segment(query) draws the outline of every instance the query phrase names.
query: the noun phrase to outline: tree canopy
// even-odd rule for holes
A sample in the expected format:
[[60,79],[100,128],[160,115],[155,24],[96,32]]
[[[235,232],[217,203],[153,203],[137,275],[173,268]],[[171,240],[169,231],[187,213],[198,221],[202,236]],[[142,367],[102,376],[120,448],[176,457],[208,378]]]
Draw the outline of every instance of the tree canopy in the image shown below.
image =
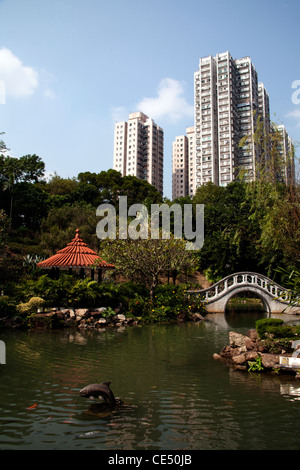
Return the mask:
[[[45,180],[45,165],[41,158],[35,154],[17,158],[9,156],[4,141],[0,143],[0,178],[0,252],[6,246],[9,251],[17,255],[37,255],[46,257],[58,250],[72,239],[76,228],[80,229],[85,240],[95,251],[105,246],[96,237],[97,216],[95,211],[99,205],[106,203],[112,204],[118,214],[119,196],[127,196],[127,206],[142,202],[150,212],[151,204],[192,204],[194,211],[197,204],[204,204],[205,235],[203,248],[193,254],[194,266],[212,281],[241,270],[257,271],[270,277],[278,282],[282,279],[281,269],[289,271],[300,269],[300,194],[298,184],[278,183],[264,171],[254,182],[246,182],[241,178],[223,188],[210,183],[200,186],[193,198],[180,198],[175,201],[164,199],[156,188],[145,181],[132,176],[124,176],[112,169],[97,173],[88,171],[79,173],[76,177],[64,178],[56,174]],[[138,265],[138,255],[148,268],[135,269],[132,275],[136,279],[143,271],[144,281],[153,291],[156,277],[155,270],[172,269],[171,261],[176,265],[174,269],[188,267],[191,260],[191,253],[182,252],[179,240],[171,240],[161,245],[163,253],[159,253],[159,245],[144,242],[128,244],[116,243],[115,250],[107,244],[106,249],[112,261],[122,260],[121,253],[126,247],[127,253],[123,254],[123,266],[127,264],[130,272],[130,258]],[[1,266],[5,280],[10,261],[3,258]],[[171,231],[174,224],[171,219]]]

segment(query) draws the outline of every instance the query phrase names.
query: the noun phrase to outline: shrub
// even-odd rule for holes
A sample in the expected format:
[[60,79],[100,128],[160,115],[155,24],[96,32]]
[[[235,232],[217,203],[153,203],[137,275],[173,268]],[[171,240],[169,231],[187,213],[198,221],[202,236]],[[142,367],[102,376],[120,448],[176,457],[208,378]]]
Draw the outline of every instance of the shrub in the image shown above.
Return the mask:
[[150,313],[151,302],[149,298],[135,294],[133,298],[129,300],[127,308],[127,311],[128,315],[135,317],[143,317],[144,319],[148,317]]
[[269,335],[272,335],[273,338],[293,338],[295,335],[295,330],[293,326],[289,325],[282,325],[284,326],[278,325],[280,326],[271,326],[267,327],[266,333]]
[[129,302],[128,307],[128,313],[133,316],[142,318],[145,322],[157,322],[176,319],[179,316],[183,314],[198,312],[204,314],[205,310],[204,304],[199,296],[189,299],[185,296],[186,290],[191,286],[183,285],[173,285],[165,284],[156,287],[154,297],[152,302],[148,296],[136,294]]
[[267,352],[273,354],[282,354],[282,351],[289,353],[293,352],[292,345],[292,341],[288,338],[281,338],[273,339],[275,338],[269,339],[271,338],[264,340],[264,344],[265,352]]
[[21,303],[17,305],[17,310],[20,314],[29,315],[37,312],[37,309],[43,307],[45,303],[44,299],[43,299],[39,297],[33,297],[26,303]]
[[3,318],[9,316],[9,317],[13,317],[16,313],[16,308],[14,304],[11,301],[8,296],[0,296],[0,318]]
[[269,331],[267,330],[271,327],[277,327],[283,324],[283,320],[282,319],[268,318],[266,319],[261,319],[256,321],[256,329],[259,336],[262,340],[265,336],[265,333]]

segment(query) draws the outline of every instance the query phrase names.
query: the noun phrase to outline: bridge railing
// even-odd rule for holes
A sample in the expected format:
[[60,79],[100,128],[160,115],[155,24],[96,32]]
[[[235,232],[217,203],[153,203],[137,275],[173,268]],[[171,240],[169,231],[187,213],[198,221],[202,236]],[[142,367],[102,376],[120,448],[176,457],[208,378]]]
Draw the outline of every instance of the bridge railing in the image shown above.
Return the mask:
[[191,290],[187,291],[187,294],[201,294],[208,303],[216,300],[224,295],[228,292],[235,289],[240,286],[252,286],[264,291],[272,297],[284,303],[288,303],[290,296],[290,291],[289,291],[265,276],[257,273],[249,272],[238,272],[224,278],[208,288],[200,290]]

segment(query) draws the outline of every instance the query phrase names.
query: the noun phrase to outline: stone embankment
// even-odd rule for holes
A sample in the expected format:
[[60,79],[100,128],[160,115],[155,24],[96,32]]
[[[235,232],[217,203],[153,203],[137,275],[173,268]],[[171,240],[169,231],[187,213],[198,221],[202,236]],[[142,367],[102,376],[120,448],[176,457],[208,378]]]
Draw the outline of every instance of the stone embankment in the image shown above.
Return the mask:
[[251,329],[245,335],[234,332],[229,332],[229,345],[223,347],[219,354],[215,353],[212,357],[217,360],[221,360],[228,365],[240,370],[247,370],[251,369],[251,365],[256,363],[259,367],[255,370],[262,370],[266,372],[274,372],[272,373],[286,372],[294,374],[298,378],[300,378],[300,371],[289,367],[283,367],[280,363],[280,357],[290,357],[291,355],[282,350],[280,354],[273,354],[266,352],[266,347],[263,341],[259,338],[256,329]]
[[[66,309],[57,309],[55,308],[48,312],[34,314],[29,319],[28,324],[29,328],[47,329],[63,328],[67,327],[88,328],[95,328],[129,326],[136,326],[143,321],[140,319],[129,317],[121,313],[121,309],[116,309],[113,311],[104,307],[94,309],[80,308],[74,309],[70,308]],[[199,313],[193,313],[187,318],[185,315],[179,318],[178,321],[203,321],[204,319]]]
[[30,318],[30,328],[45,328],[49,329],[52,328],[67,327],[90,328],[100,328],[110,326],[138,325],[138,321],[135,319],[126,317],[124,314],[120,313],[119,309],[115,309],[114,314],[108,314],[108,310],[104,307],[91,310],[86,308],[78,308],[74,309],[70,308],[66,309],[53,309],[49,312],[43,313],[37,313]]

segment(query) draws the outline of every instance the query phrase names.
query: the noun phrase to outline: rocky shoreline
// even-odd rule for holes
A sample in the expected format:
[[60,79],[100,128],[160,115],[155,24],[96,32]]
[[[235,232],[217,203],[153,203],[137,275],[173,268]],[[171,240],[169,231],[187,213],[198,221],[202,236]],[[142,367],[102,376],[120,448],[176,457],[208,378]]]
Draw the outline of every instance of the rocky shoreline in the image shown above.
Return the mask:
[[273,373],[273,374],[286,373],[293,374],[298,379],[300,379],[300,369],[293,367],[283,365],[279,359],[283,357],[288,358],[292,356],[283,349],[280,354],[273,354],[266,351],[266,347],[264,341],[260,339],[255,329],[250,329],[245,335],[231,331],[229,334],[229,345],[223,347],[221,351],[213,355],[214,359],[222,361],[228,365],[240,370],[246,370],[244,371],[254,370]]
[[[94,329],[108,327],[135,326],[144,323],[143,318],[136,318],[127,316],[123,314],[121,309],[117,308],[114,310],[104,307],[91,309],[85,308],[53,308],[46,311],[33,314],[28,317],[26,321],[19,317],[13,318],[3,318],[0,326],[10,328],[18,328],[26,326],[31,329],[56,329],[74,327],[81,329]],[[196,313],[187,315],[178,316],[177,321],[181,322],[186,321],[202,321],[205,319],[201,314]]]

